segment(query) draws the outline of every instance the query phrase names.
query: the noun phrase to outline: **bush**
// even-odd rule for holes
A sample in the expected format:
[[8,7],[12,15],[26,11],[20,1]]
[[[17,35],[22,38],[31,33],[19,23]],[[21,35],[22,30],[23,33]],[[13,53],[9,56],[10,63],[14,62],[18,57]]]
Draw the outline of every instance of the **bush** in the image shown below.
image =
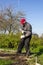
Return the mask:
[[5,35],[7,34],[4,34],[0,35],[0,48],[12,48],[17,47],[17,46],[19,42],[19,36],[17,35],[11,34]]
[[[0,48],[12,48],[17,49],[20,39],[20,37],[21,33],[14,34],[12,33],[10,34],[0,34]],[[32,37],[30,44],[30,47],[31,51],[35,52],[39,52],[40,50],[41,49],[42,49],[43,45],[43,38]],[[42,50],[41,50],[41,51],[42,51]]]

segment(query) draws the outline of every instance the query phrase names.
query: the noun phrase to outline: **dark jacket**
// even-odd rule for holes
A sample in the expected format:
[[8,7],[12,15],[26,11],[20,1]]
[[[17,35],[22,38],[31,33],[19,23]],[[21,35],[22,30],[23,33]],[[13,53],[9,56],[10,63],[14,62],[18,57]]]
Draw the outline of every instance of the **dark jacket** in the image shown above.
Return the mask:
[[25,31],[24,32],[23,34],[25,35],[25,37],[31,36],[29,35],[32,35],[32,27],[30,23],[26,22],[23,26],[23,28],[21,28]]

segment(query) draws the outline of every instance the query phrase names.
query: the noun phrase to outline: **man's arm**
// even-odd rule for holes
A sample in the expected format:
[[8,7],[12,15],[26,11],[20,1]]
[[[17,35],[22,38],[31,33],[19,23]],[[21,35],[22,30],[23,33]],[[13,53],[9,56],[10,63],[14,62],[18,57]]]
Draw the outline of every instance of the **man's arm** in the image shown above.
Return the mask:
[[26,31],[25,37],[26,37],[30,36],[32,32],[28,31]]

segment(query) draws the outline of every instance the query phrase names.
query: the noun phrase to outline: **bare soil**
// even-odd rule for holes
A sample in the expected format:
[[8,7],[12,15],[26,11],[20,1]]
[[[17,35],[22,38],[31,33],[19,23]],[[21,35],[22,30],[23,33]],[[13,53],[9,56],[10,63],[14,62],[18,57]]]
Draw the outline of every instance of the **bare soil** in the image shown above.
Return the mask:
[[15,61],[11,64],[8,65],[30,65],[30,64],[26,62],[29,61],[31,58],[31,56],[28,56],[28,57],[24,54],[26,53],[18,54],[14,53],[16,52],[13,53],[12,51],[12,53],[0,52],[0,59],[4,59],[7,60],[5,59],[10,60],[8,59]]

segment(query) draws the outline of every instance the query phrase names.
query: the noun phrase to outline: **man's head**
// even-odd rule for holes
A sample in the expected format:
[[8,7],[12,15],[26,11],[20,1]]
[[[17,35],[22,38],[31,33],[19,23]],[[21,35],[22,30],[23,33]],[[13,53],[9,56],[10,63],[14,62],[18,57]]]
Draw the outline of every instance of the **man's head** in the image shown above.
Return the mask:
[[24,19],[23,17],[20,21],[21,24],[24,25],[26,21],[25,17]]

